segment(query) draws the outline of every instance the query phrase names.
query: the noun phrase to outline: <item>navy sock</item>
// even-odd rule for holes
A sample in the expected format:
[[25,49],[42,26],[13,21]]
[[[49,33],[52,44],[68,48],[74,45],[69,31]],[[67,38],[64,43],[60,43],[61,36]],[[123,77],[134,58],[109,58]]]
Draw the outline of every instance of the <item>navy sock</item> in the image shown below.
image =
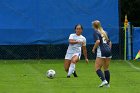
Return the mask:
[[110,80],[110,74],[109,70],[106,70],[105,72],[104,70],[105,78],[109,84]]
[[105,78],[101,70],[102,69],[98,69],[96,72],[100,79],[103,81],[105,80]]

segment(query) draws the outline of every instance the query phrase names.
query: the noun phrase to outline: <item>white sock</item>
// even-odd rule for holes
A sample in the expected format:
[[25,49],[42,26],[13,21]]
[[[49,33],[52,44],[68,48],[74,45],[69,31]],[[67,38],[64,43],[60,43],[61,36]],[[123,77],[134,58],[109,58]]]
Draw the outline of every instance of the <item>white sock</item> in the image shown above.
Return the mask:
[[75,64],[73,63],[71,63],[69,68],[68,75],[69,77],[75,70]]

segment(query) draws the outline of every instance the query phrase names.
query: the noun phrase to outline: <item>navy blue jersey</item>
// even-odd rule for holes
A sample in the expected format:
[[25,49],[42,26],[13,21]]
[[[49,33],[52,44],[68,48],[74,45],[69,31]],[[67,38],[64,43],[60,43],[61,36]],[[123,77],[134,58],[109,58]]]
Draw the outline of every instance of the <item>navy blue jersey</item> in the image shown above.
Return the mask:
[[111,59],[111,49],[109,45],[110,40],[108,40],[108,41],[104,39],[106,38],[97,31],[94,31],[94,39],[96,43],[96,40],[100,40],[100,43],[98,47],[97,48],[97,57],[106,58],[106,57],[110,57]]

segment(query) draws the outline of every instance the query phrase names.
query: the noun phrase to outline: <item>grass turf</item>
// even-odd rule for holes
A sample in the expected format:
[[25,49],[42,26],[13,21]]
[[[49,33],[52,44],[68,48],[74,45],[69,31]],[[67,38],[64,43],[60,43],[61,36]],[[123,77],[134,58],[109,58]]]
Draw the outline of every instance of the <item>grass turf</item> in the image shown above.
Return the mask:
[[[66,74],[64,71],[63,64],[63,60],[1,60],[0,63],[0,92],[3,93],[140,93],[140,71],[135,69],[130,66],[125,62],[120,60],[112,60],[110,65],[111,79],[111,87],[109,88],[98,88],[98,86],[101,82],[97,76],[94,69],[94,61],[92,60],[91,59],[89,64],[87,64],[82,60],[76,65],[77,73],[79,77],[75,79],[72,75],[71,78],[66,78]],[[45,74],[48,69],[54,69],[56,72],[56,78],[52,79],[48,79],[45,75]],[[140,67],[140,62],[131,62],[134,66]]]

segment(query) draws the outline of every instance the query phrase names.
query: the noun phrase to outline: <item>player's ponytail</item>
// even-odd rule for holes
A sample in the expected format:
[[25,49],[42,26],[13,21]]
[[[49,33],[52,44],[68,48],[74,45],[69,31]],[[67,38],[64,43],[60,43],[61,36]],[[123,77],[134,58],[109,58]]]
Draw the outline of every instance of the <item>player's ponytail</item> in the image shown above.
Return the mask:
[[101,25],[100,21],[97,20],[93,22],[92,23],[95,29],[99,31],[100,34],[104,36],[107,41],[109,40],[109,39],[106,33],[103,29]]
[[100,28],[99,26],[99,31],[102,35],[103,33],[103,35],[108,42],[109,39],[106,33],[101,26]]

